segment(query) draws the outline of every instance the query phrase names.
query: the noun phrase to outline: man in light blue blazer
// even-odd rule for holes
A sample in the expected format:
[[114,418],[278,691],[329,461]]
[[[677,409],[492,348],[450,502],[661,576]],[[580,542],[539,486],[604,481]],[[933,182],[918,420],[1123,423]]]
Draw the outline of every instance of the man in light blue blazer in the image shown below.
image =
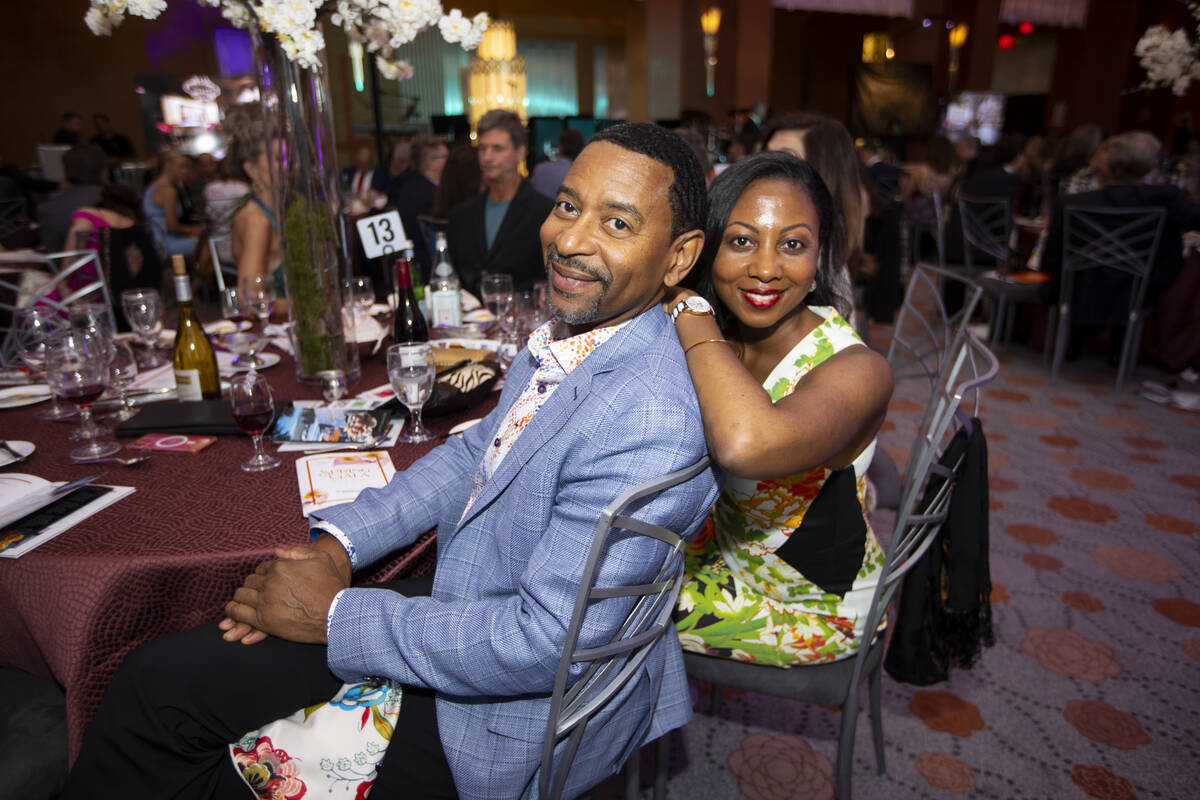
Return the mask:
[[[698,461],[706,451],[699,408],[671,320],[659,308],[663,285],[678,283],[693,266],[703,245],[704,179],[686,144],[665,129],[637,123],[606,129],[577,158],[541,231],[551,302],[558,317],[547,348],[525,349],[512,364],[496,410],[468,432],[429,453],[381,489],[364,490],[357,500],[313,515],[314,544],[291,550],[259,568],[227,605],[223,642],[209,626],[139,648],[123,665],[88,733],[67,796],[105,797],[90,788],[120,780],[111,796],[219,796],[231,769],[221,745],[296,708],[327,699],[340,683],[385,676],[405,684],[401,715],[371,797],[450,796],[505,799],[534,796],[554,676],[598,514],[619,492]],[[590,724],[570,774],[566,796],[575,796],[617,770],[635,747],[689,721],[691,710],[679,644],[669,631],[630,683]],[[372,587],[349,588],[351,572],[411,543],[436,524],[439,559],[430,597]],[[691,536],[718,495],[717,475],[710,470],[652,500],[638,515]],[[657,570],[667,547],[644,537],[629,537],[609,547],[597,584],[645,583]],[[631,605],[624,597],[594,604],[581,634],[581,646],[611,637]],[[172,719],[155,727],[130,718],[157,715]],[[181,685],[197,709],[179,712]],[[165,775],[181,784],[177,795],[164,790]],[[155,690],[168,674],[175,685]]]

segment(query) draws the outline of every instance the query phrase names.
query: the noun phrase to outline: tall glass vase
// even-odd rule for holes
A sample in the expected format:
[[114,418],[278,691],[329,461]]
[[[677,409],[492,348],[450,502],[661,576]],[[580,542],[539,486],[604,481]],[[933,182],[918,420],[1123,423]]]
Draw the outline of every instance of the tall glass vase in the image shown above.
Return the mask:
[[264,122],[264,133],[270,148],[276,217],[279,222],[292,344],[298,378],[303,381],[319,381],[318,372],[341,369],[349,382],[360,376],[358,351],[352,335],[347,337],[341,294],[341,279],[347,272],[342,241],[340,179],[335,151],[331,110],[324,53],[320,69],[305,69],[290,61],[274,35],[253,30],[255,58]]

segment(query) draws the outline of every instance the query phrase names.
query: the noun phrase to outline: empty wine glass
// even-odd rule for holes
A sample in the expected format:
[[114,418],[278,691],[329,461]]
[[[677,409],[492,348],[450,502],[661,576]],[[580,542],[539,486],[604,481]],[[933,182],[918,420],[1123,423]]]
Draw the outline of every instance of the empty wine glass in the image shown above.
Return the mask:
[[123,311],[131,329],[137,337],[146,354],[140,366],[146,369],[156,367],[166,363],[165,359],[160,358],[156,348],[157,339],[162,329],[163,304],[159,293],[153,289],[131,289],[123,292],[121,296]]
[[262,439],[274,418],[274,409],[270,385],[260,372],[253,371],[235,376],[230,380],[230,401],[234,420],[240,429],[252,437],[254,448],[254,456],[240,466],[243,470],[253,472],[276,468],[282,463],[279,458],[268,455],[263,449]]
[[71,451],[71,459],[95,459],[113,455],[121,449],[116,442],[100,442],[97,437],[97,430],[91,415],[91,406],[103,393],[109,384],[111,375],[107,351],[109,344],[102,336],[91,331],[68,328],[54,333],[47,342],[46,369],[50,389],[56,396],[74,403],[79,410],[88,444]]
[[118,411],[111,415],[112,420],[123,421],[132,417],[135,413],[126,391],[128,386],[138,374],[136,359],[128,343],[122,340],[116,340],[113,344],[114,354],[110,364],[110,385],[118,390],[120,406]]
[[409,429],[399,437],[398,441],[409,443],[419,443],[435,438],[421,423],[421,409],[432,393],[436,370],[432,346],[425,343],[401,343],[390,346],[387,352],[387,365],[389,380],[397,398],[409,409],[411,424]]
[[514,291],[512,276],[504,273],[484,273],[481,277],[480,288],[481,298],[485,306],[503,328],[507,327],[506,318],[513,303]]
[[246,276],[240,283],[239,287],[245,294],[246,299],[251,309],[260,322],[264,332],[276,298],[274,279],[271,275]]
[[[45,357],[48,341],[53,333],[65,326],[66,321],[51,309],[41,306],[32,306],[18,311],[15,320],[15,329],[16,341],[20,358],[33,373],[42,373],[45,369]],[[52,394],[52,404],[50,408],[36,412],[35,417],[46,420],[62,420],[77,414],[73,408],[59,403],[57,396]]]
[[[255,307],[249,300],[248,292],[238,288],[227,288],[221,292],[222,313],[226,317],[235,323],[234,331],[216,334],[214,338],[218,344],[236,355],[231,364],[235,367],[248,367],[255,370],[266,362],[257,357],[257,353],[264,349],[268,341],[264,327],[254,331],[253,321],[257,314]],[[249,323],[249,327],[243,329],[243,322]]]
[[368,315],[371,307],[375,302],[375,294],[372,279],[368,276],[355,276],[344,279],[342,283],[343,293],[342,301],[344,305],[352,304],[357,315]]

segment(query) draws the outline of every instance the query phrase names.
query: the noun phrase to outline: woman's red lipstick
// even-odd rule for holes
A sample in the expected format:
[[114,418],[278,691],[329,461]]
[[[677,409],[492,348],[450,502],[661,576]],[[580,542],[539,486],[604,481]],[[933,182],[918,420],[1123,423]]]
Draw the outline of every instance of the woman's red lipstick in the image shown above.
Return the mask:
[[769,308],[776,304],[782,295],[782,291],[777,289],[739,289],[745,300],[753,307],[760,310],[764,310]]

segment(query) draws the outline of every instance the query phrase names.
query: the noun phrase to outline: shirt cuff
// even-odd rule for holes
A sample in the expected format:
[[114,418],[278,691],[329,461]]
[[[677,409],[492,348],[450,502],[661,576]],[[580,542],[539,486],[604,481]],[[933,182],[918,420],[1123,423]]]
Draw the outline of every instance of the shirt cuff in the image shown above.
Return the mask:
[[358,568],[356,549],[350,538],[335,525],[327,521],[317,520],[310,526],[310,541],[315,539],[322,533],[326,533],[337,539],[347,552],[353,571]]
[[343,589],[338,592],[334,597],[331,602],[327,613],[326,628],[327,641],[328,641],[336,607],[342,595],[347,590]]

